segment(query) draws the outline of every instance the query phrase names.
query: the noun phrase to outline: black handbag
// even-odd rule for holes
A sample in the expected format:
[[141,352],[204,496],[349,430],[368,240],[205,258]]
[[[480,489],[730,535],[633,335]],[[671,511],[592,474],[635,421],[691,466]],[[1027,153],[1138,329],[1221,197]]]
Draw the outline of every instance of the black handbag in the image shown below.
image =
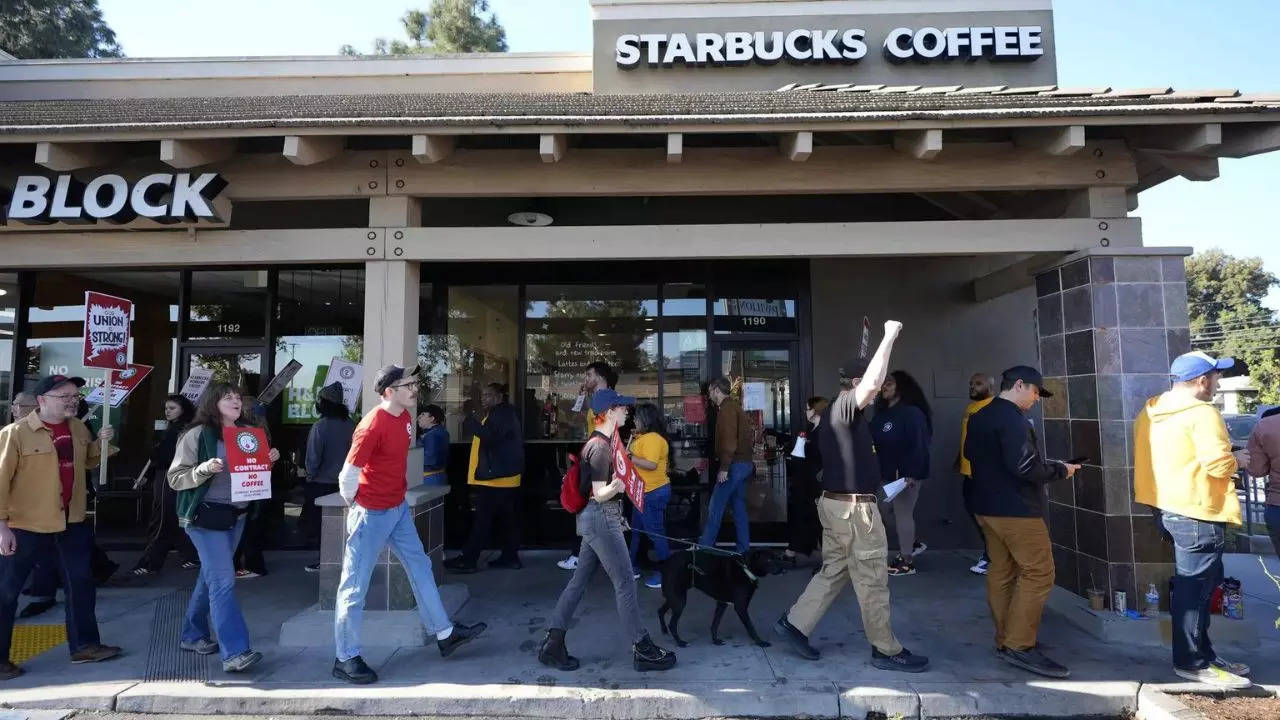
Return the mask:
[[231,530],[235,525],[241,512],[234,505],[212,502],[202,502],[198,505],[191,522],[195,526],[203,529],[221,531]]

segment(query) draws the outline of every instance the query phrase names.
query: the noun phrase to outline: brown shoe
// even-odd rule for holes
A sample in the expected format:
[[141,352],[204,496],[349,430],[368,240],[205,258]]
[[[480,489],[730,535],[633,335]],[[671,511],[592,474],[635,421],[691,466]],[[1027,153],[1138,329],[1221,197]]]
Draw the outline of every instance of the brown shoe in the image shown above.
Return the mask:
[[102,644],[93,644],[76,651],[71,654],[71,663],[76,664],[105,661],[117,657],[121,654],[121,648]]
[[14,679],[22,675],[25,671],[17,665],[11,662],[0,662],[0,681],[4,681]]

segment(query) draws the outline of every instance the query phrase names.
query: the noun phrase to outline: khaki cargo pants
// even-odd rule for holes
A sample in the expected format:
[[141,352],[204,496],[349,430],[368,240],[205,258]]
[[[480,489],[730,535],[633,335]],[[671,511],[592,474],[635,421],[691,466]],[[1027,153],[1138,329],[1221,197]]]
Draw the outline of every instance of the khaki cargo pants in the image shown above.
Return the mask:
[[886,655],[897,655],[902,649],[891,628],[890,617],[887,563],[888,546],[885,528],[876,502],[851,502],[822,496],[818,502],[818,512],[823,531],[823,566],[788,613],[788,621],[808,637],[847,583],[851,580],[860,608],[865,634],[872,645]]

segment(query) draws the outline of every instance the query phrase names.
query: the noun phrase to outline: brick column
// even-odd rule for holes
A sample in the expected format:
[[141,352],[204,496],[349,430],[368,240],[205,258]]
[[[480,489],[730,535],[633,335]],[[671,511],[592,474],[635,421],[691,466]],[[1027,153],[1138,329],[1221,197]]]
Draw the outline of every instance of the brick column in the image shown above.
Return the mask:
[[1183,257],[1190,253],[1180,248],[1118,248],[1114,251],[1088,251],[1037,275],[1037,320],[1041,368],[1047,386],[1056,396],[1043,402],[1045,450],[1050,458],[1092,457],[1072,481],[1050,485],[1048,519],[1059,585],[1083,596],[1091,585],[1106,591],[1108,609],[1115,590],[1126,591],[1128,608],[1140,609],[1149,583],[1155,583],[1167,608],[1167,580],[1173,571],[1171,545],[1164,540],[1148,508],[1132,502],[1132,423],[1148,398],[1170,388],[1168,369],[1171,359],[1191,348]]

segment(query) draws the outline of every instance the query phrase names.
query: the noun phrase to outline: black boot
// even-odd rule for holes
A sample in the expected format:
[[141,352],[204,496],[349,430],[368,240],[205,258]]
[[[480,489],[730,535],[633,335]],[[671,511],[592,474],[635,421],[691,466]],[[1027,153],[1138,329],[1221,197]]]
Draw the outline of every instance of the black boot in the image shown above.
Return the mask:
[[566,630],[560,629],[549,629],[538,653],[538,658],[541,663],[550,667],[564,671],[570,671],[577,670],[580,665],[579,660],[568,653],[565,641]]
[[674,653],[660,647],[653,643],[647,633],[642,639],[633,646],[633,663],[636,671],[641,672],[653,670],[662,671],[668,670],[675,666],[677,659]]
[[442,657],[449,657],[457,648],[482,634],[487,627],[486,623],[481,622],[471,625],[466,625],[456,622],[449,637],[443,640],[437,640],[437,646]]

